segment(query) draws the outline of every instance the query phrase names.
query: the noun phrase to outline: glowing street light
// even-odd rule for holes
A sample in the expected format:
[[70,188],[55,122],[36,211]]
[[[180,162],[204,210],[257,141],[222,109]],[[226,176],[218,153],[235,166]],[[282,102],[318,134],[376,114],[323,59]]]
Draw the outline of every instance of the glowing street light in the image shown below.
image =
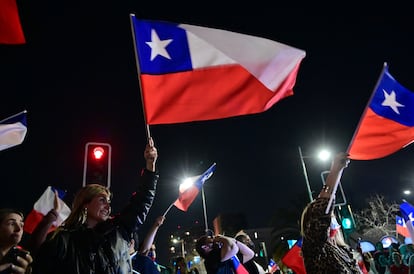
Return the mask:
[[171,241],[175,244],[181,243],[181,253],[183,258],[185,258],[185,250],[184,239],[182,239],[172,238]]
[[[304,159],[307,158],[315,158],[311,156],[304,156],[302,153],[301,147],[299,145],[298,147],[299,154],[301,161],[302,167],[304,176],[310,201],[311,203],[313,200],[312,191],[311,189],[308,175]],[[323,161],[326,161],[331,158],[331,154],[328,150],[324,149],[323,149],[319,151],[318,158]]]

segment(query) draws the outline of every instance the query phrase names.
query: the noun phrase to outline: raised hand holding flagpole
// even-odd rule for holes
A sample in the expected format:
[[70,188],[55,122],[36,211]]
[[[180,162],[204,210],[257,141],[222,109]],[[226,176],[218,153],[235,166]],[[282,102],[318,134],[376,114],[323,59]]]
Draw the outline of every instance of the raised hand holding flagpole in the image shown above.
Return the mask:
[[330,198],[325,212],[326,215],[330,212],[333,202],[335,198],[337,188],[344,169],[347,167],[350,161],[347,157],[349,154],[342,152],[336,155],[332,163],[330,171],[328,176],[326,180],[326,184],[323,187],[318,197],[323,197]]

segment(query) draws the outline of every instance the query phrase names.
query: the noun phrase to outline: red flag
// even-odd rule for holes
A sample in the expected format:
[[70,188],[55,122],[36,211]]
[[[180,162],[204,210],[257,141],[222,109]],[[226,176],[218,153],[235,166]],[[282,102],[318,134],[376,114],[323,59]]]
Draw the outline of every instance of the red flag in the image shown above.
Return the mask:
[[216,167],[216,162],[210,168],[206,170],[203,174],[189,178],[189,181],[185,183],[180,185],[179,193],[179,197],[177,199],[174,204],[177,208],[183,211],[187,211],[189,207],[195,199],[199,192],[205,181],[211,177]]
[[293,247],[283,256],[281,260],[286,266],[290,268],[297,274],[306,274],[306,271],[303,258],[301,254],[302,239],[299,239]]
[[16,0],[1,0],[0,3],[0,44],[22,44],[26,43],[23,31],[21,25],[17,7]]
[[131,19],[140,75],[142,97],[147,124],[166,124],[218,119],[241,115],[260,113],[265,111],[280,100],[293,94],[293,89],[300,64],[305,55],[305,51],[291,47],[287,45],[266,39],[223,30],[207,28],[198,26],[165,22],[140,20],[131,15]]
[[384,69],[379,81],[363,114],[353,138],[348,148],[349,158],[357,160],[368,160],[381,158],[389,155],[401,149],[414,141],[414,93],[401,85],[391,76],[385,64]]

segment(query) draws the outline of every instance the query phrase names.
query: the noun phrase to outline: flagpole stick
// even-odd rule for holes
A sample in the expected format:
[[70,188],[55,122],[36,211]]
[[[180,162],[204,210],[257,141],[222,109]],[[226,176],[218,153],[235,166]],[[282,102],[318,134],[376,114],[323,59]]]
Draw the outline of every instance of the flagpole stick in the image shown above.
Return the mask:
[[333,189],[325,211],[325,214],[328,214],[329,212],[334,199],[336,197],[336,193],[340,180],[343,171],[341,169],[341,172],[339,173],[337,181],[336,181]]
[[145,111],[145,107],[142,89],[142,85],[140,77],[141,72],[139,62],[139,56],[136,43],[136,36],[134,25],[135,14],[130,14],[130,19],[131,29],[133,40],[133,41],[135,56],[136,65],[138,78],[138,84],[140,92],[141,102],[143,111],[143,115],[146,128],[147,139],[149,140],[151,137],[149,126],[147,122],[146,112]]
[[174,204],[174,201],[167,209],[164,213],[163,216],[164,218],[166,215],[170,210]]
[[0,123],[1,123],[8,120],[18,116],[24,113],[27,113],[27,110],[24,110],[18,113],[8,117],[0,121]]
[[349,151],[356,136],[359,130],[362,120],[366,113],[371,101],[374,96],[375,92],[377,89],[384,74],[387,67],[387,63],[385,62],[384,61],[383,68],[375,86],[368,102],[366,106],[362,115],[361,116],[357,127],[349,144],[346,152],[349,153]]
[[204,187],[202,186],[201,188],[202,196],[203,210],[205,226],[205,230],[206,234],[208,233],[209,229],[208,230],[208,225],[206,209],[206,203],[205,198]]

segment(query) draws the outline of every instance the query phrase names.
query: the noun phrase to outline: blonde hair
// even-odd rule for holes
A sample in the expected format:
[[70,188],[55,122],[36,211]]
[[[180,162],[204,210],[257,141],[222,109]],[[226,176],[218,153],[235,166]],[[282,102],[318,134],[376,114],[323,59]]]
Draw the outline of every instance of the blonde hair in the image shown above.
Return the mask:
[[72,229],[77,227],[81,225],[86,221],[85,210],[85,205],[89,203],[94,198],[99,195],[103,194],[110,197],[113,195],[108,188],[102,185],[98,184],[88,184],[80,189],[75,196],[74,200],[72,204],[72,209],[70,214],[59,229],[57,231],[64,228],[67,229]]

